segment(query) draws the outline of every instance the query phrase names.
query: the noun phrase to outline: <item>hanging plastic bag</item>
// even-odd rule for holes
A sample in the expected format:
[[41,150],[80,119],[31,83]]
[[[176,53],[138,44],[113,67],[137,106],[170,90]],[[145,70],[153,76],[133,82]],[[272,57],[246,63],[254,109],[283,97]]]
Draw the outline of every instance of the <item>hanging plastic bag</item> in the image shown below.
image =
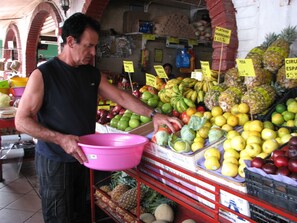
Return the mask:
[[181,49],[183,50],[179,51],[176,57],[176,67],[179,68],[189,68],[190,66],[190,54],[187,53],[187,49]]

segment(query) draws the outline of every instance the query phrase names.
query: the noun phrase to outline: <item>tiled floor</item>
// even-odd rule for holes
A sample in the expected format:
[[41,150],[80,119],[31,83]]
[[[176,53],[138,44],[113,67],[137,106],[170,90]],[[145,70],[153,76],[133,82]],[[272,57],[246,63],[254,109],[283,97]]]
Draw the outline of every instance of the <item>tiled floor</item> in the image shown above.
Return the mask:
[[3,164],[3,172],[4,182],[0,182],[0,223],[42,223],[43,221],[41,210],[41,203],[40,198],[38,192],[38,187],[35,175],[34,162],[30,160],[29,162],[25,162],[20,165],[20,163],[13,163]]

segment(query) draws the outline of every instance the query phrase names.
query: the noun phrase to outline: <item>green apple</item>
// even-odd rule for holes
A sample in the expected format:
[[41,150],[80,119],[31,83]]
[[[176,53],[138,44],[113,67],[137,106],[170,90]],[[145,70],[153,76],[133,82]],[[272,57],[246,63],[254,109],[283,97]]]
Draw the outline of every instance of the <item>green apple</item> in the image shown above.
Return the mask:
[[238,173],[238,165],[235,164],[230,162],[226,162],[222,164],[221,174],[225,176],[234,177],[236,177]]
[[279,142],[278,144],[277,140],[273,139],[268,139],[267,141],[266,139],[262,145],[262,151],[268,154],[270,154],[279,147]]
[[246,144],[250,144],[254,143],[262,145],[262,140],[260,136],[251,135],[249,136],[248,137],[246,141]]
[[245,149],[247,153],[250,157],[255,157],[262,152],[262,148],[261,145],[260,145],[256,143],[250,143],[252,144],[247,144],[246,148]]
[[210,148],[209,148],[205,151],[204,156],[205,160],[206,159],[209,157],[214,156],[212,157],[217,157],[218,161],[220,158],[220,152],[218,148],[212,147]]
[[246,140],[240,135],[236,136],[231,139],[231,144],[232,148],[236,149],[234,150],[240,151],[244,149],[246,145]]
[[233,149],[229,149],[225,151],[224,154],[224,159],[227,159],[229,157],[233,157],[237,159],[240,157],[239,152],[237,150]]
[[218,157],[212,157],[214,156],[210,157],[209,157],[205,160],[204,165],[206,169],[211,170],[216,170],[220,168],[220,163],[218,159],[216,158]]
[[245,178],[245,174],[244,169],[246,168],[246,164],[240,164],[238,168],[238,174],[243,178]]

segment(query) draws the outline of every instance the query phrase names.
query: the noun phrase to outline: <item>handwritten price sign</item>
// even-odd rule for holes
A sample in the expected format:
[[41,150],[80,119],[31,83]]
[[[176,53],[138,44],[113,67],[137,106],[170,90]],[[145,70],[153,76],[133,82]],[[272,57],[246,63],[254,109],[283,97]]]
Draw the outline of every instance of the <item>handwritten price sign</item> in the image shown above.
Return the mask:
[[214,41],[223,43],[228,44],[230,43],[231,31],[231,30],[220,27],[217,27],[215,28]]
[[155,65],[154,68],[159,78],[164,78],[168,79],[168,77],[163,67],[164,66],[159,65]]
[[252,59],[236,59],[236,61],[238,68],[239,76],[255,76],[255,72],[253,64]]
[[133,73],[134,71],[133,61],[123,61],[124,69],[125,72],[129,73]]
[[211,73],[210,66],[208,61],[200,61],[201,65],[201,67],[203,75],[205,75],[207,77],[211,77]]
[[286,78],[289,79],[297,79],[297,58],[286,58],[285,61],[285,66]]
[[146,85],[153,86],[151,87],[156,87],[156,77],[154,75],[147,73],[146,74]]

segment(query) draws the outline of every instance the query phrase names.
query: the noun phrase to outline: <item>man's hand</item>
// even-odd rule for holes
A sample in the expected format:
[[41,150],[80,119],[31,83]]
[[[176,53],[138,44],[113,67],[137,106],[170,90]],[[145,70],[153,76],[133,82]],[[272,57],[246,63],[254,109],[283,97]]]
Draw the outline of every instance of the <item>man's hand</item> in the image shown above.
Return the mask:
[[82,164],[88,161],[87,158],[84,153],[78,145],[79,139],[79,137],[78,136],[70,135],[65,135],[62,138],[60,145],[64,150],[67,154],[69,154],[79,161]]
[[173,123],[177,125],[180,128],[182,128],[183,124],[183,122],[179,119],[176,117],[172,117],[162,114],[158,113],[153,117],[154,129],[154,133],[158,131],[158,127],[163,124],[164,124],[174,133],[176,131],[176,127],[174,127]]

